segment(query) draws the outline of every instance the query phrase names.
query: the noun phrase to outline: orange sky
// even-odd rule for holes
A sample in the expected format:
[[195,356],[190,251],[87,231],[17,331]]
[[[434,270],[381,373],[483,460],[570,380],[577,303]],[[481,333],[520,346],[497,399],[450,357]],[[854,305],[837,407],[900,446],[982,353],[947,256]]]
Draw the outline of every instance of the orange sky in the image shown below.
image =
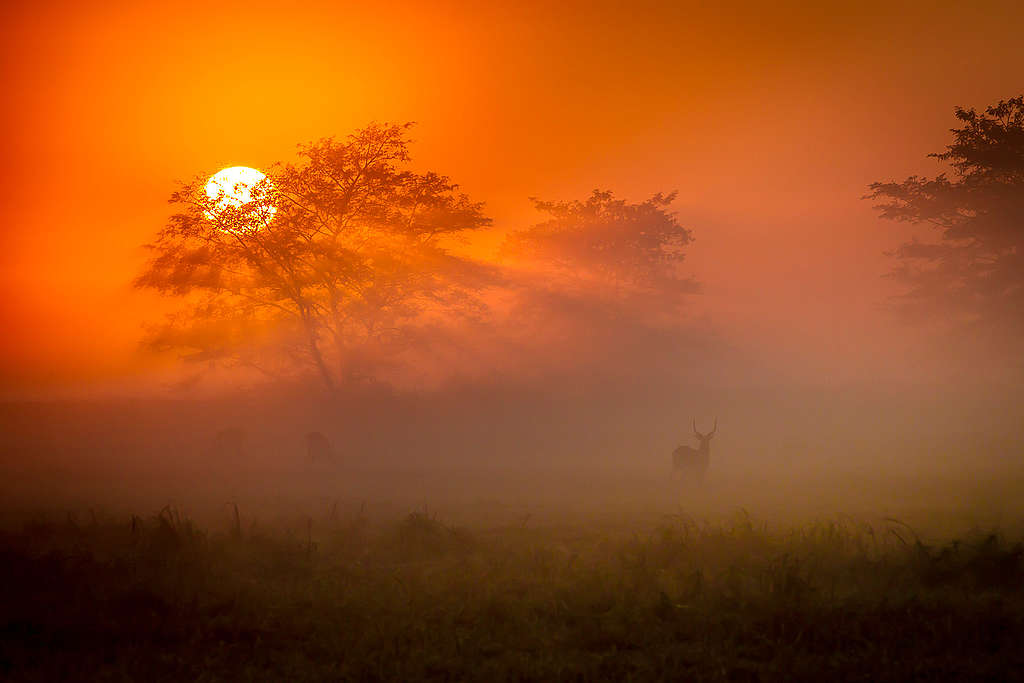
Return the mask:
[[65,2],[6,3],[0,11],[4,92],[0,248],[0,387],[4,394],[130,375],[142,362],[136,349],[141,322],[155,310],[151,295],[131,291],[130,282],[146,256],[141,247],[164,222],[175,181],[236,164],[258,166],[292,158],[295,143],[349,132],[372,121],[415,121],[415,166],[447,173],[487,207],[498,233],[536,221],[527,197],[577,198],[600,186],[637,201],[657,191],[679,190],[677,211],[696,236],[689,262],[707,292],[694,302],[695,311],[739,340],[791,354],[869,361],[881,353],[879,303],[887,293],[882,252],[898,243],[900,235],[859,200],[869,182],[938,170],[924,155],[945,145],[955,104],[979,107],[1021,92],[1024,57],[1019,41],[1024,12],[1018,3],[820,3],[662,3],[446,3],[181,3]]

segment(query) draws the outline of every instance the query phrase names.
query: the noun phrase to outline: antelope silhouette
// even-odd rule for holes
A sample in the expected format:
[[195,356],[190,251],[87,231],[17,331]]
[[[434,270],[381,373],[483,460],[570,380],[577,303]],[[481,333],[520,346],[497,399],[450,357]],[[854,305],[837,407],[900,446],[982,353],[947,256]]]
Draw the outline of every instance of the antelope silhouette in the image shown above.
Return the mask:
[[700,444],[696,449],[690,446],[680,445],[672,454],[673,471],[682,472],[687,479],[692,479],[699,483],[703,482],[710,462],[710,442],[717,430],[717,418],[716,416],[713,429],[705,435],[698,431],[694,419],[693,424],[694,434]]

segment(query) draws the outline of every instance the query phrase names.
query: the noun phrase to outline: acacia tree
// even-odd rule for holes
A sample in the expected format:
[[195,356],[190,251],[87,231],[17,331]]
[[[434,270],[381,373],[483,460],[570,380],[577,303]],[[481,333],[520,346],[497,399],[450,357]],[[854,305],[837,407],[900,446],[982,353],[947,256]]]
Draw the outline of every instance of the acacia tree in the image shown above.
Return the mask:
[[578,284],[581,290],[605,293],[613,297],[627,297],[631,295],[671,297],[696,291],[698,285],[681,271],[686,247],[693,239],[691,231],[680,224],[668,208],[675,198],[675,193],[656,195],[638,204],[615,198],[611,192],[596,190],[585,200],[554,202],[533,199],[536,208],[549,217],[533,227],[510,234],[504,246],[505,255],[522,262],[538,264],[545,272],[545,277],[561,278],[564,285]]
[[912,176],[901,182],[872,183],[868,197],[882,202],[876,206],[882,218],[931,226],[934,239],[904,243],[892,253],[897,263],[891,275],[908,288],[900,300],[905,312],[952,320],[961,324],[982,325],[997,329],[1019,329],[1024,322],[1024,95],[987,107],[984,112],[956,108],[955,115],[962,125],[952,129],[953,141],[944,152],[928,155],[952,165],[953,175],[940,174],[933,178]]
[[407,125],[371,125],[340,142],[329,138],[299,148],[299,163],[274,165],[265,180],[252,187],[250,201],[238,206],[226,206],[204,191],[205,179],[197,179],[174,192],[169,202],[179,209],[150,246],[155,256],[134,284],[180,298],[184,306],[148,336],[152,348],[182,350],[187,358],[249,365],[274,375],[305,368],[315,369],[329,391],[363,371],[371,355],[396,350],[417,320],[429,311],[457,312],[470,304],[482,274],[470,264],[445,250],[442,239],[489,225],[480,203],[473,202],[446,177],[432,172],[419,174],[402,167],[409,163]]
[[[510,233],[502,248],[509,286],[508,317],[516,324],[506,329],[511,347],[523,349],[531,368],[540,367],[556,373],[573,372],[573,368],[592,372],[634,374],[639,367],[671,366],[680,361],[680,349],[707,339],[707,331],[693,328],[686,309],[690,297],[700,287],[684,270],[684,260],[693,236],[670,209],[675,194],[658,194],[636,203],[617,198],[611,192],[597,190],[583,200],[553,201],[532,200],[546,218],[532,227]],[[552,346],[572,348],[572,355],[548,353]],[[647,363],[621,363],[623,356],[635,359],[642,356]]]

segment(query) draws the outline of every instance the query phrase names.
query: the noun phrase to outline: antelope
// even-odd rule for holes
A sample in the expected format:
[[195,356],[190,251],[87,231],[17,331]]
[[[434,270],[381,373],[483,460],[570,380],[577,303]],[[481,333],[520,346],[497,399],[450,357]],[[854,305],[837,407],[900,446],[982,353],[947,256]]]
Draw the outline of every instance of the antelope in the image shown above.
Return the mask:
[[305,441],[308,461],[313,464],[320,463],[325,463],[329,464],[334,462],[335,456],[332,446],[329,440],[325,435],[318,431],[305,434]]
[[693,423],[693,431],[700,444],[696,449],[690,446],[680,446],[672,453],[673,470],[683,472],[688,478],[692,477],[699,483],[703,481],[709,465],[710,453],[710,441],[717,430],[717,416],[712,431],[706,434],[701,434],[696,428],[695,419]]

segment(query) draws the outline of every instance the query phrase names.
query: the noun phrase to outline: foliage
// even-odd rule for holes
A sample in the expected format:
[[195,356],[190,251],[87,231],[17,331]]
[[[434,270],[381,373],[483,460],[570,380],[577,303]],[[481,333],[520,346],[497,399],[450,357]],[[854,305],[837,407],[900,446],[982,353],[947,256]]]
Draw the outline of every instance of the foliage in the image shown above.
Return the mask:
[[961,324],[1019,330],[1024,321],[1024,95],[988,107],[984,112],[957,108],[955,115],[962,125],[951,130],[954,139],[945,152],[928,155],[950,164],[954,175],[940,174],[934,178],[912,176],[901,182],[872,183],[868,197],[882,202],[876,207],[884,219],[928,225],[936,231],[938,240],[904,242],[893,254],[898,262],[891,275],[908,288],[901,298],[902,309],[911,314],[949,319]]
[[641,203],[629,203],[598,190],[584,201],[534,202],[547,219],[535,226],[509,234],[501,259],[487,262],[456,255],[453,243],[490,224],[480,203],[473,202],[444,175],[409,171],[407,126],[373,125],[342,140],[326,139],[300,147],[298,163],[271,166],[266,179],[251,189],[251,201],[236,206],[207,195],[201,177],[183,186],[170,198],[177,211],[150,247],[155,255],[134,284],[178,299],[183,307],[149,333],[148,346],[159,351],[179,351],[188,360],[251,367],[273,378],[317,374],[329,390],[406,371],[414,363],[420,375],[438,378],[445,372],[432,366],[463,359],[480,339],[490,339],[495,347],[525,348],[548,332],[571,343],[582,331],[592,343],[600,324],[609,336],[657,320],[675,332],[684,296],[697,288],[682,272],[684,250],[694,239],[668,209],[675,196],[658,194]]
[[328,388],[356,376],[375,361],[373,353],[393,353],[425,314],[454,314],[472,307],[471,287],[481,270],[445,250],[441,239],[489,225],[481,204],[470,201],[447,177],[431,172],[421,174],[402,168],[409,162],[407,126],[373,125],[342,140],[326,139],[300,147],[298,164],[276,165],[253,191],[250,203],[226,209],[204,193],[203,178],[184,185],[169,201],[179,209],[151,246],[156,255],[135,284],[181,298],[187,306],[152,333],[149,342],[156,349],[185,349],[193,360],[231,360],[278,376],[297,368],[315,368]]
[[949,543],[925,543],[896,520],[877,527],[857,522],[826,522],[774,533],[744,514],[718,525],[673,517],[652,528],[612,529],[593,525],[562,529],[525,526],[469,530],[449,527],[420,512],[398,520],[368,520],[364,515],[303,521],[294,529],[248,524],[243,534],[212,534],[167,508],[150,519],[93,518],[92,523],[33,521],[0,536],[0,634],[0,676],[13,681],[76,679],[215,680],[742,680],[906,679],[1019,680],[1024,616],[1022,545],[995,534],[977,534]]
[[506,242],[504,251],[509,256],[544,267],[546,278],[554,271],[563,278],[588,289],[641,292],[645,294],[659,293],[671,296],[695,291],[695,284],[681,272],[685,247],[693,241],[691,231],[679,224],[668,208],[675,198],[675,192],[667,195],[659,193],[638,204],[615,198],[611,192],[596,190],[586,200],[555,202],[533,199],[536,209],[548,215],[548,219],[530,228],[512,233]]

